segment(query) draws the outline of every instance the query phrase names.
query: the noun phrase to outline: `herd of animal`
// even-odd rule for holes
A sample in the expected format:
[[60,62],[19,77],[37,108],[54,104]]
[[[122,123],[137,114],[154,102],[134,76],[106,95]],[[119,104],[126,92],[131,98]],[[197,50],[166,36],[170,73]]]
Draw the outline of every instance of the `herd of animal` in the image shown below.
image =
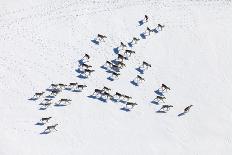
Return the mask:
[[[78,84],[76,81],[68,84],[59,83],[57,84],[51,84],[48,89],[46,89],[49,94],[45,97],[45,91],[35,93],[31,100],[36,100],[42,97],[44,97],[40,104],[41,106],[40,110],[45,110],[53,104],[56,106],[65,106],[71,103],[72,100],[68,98],[61,98],[56,102],[54,102],[54,98],[60,93],[64,90],[73,91],[81,91],[88,86],[83,84]],[[133,37],[131,42],[127,45],[120,41],[120,47],[117,47],[117,58],[111,61],[107,60],[101,68],[105,69],[112,75],[107,79],[113,81],[119,78],[120,74],[120,70],[127,66],[125,61],[129,60],[129,57],[136,53],[134,50],[131,50],[134,45],[140,41],[140,37]],[[111,88],[105,86],[101,89],[95,89],[93,93],[89,97],[102,100],[101,101],[113,100],[114,101],[125,103],[125,105],[122,109],[129,111],[135,107],[133,106],[139,105],[135,102],[131,101],[132,97],[128,95],[116,91],[112,96]],[[92,75],[95,71],[92,66],[88,63],[90,59],[90,55],[85,53],[81,60],[79,62],[79,72],[81,77],[87,78]],[[166,98],[163,94],[172,89],[163,83],[159,89],[160,93],[152,102],[159,104],[160,102],[165,103]],[[154,32],[162,31],[165,26],[160,24],[154,29],[150,29],[148,26],[143,34],[143,35],[147,36]],[[142,82],[146,80],[139,73],[133,81],[134,84],[138,86]],[[105,42],[106,36],[99,33],[93,42],[98,44],[101,42]],[[45,129],[43,133],[49,133],[52,131],[57,130],[56,127],[58,125],[57,123],[52,125],[48,125]],[[139,68],[143,72],[152,66],[152,65],[144,60]],[[158,112],[165,112],[169,111],[172,105],[164,104]],[[52,117],[43,117],[40,121],[41,125],[47,124]],[[184,113],[187,113],[193,105],[189,105],[184,109]],[[148,22],[148,17],[146,14],[145,17],[142,21],[144,23]],[[129,50],[128,46],[131,47]]]

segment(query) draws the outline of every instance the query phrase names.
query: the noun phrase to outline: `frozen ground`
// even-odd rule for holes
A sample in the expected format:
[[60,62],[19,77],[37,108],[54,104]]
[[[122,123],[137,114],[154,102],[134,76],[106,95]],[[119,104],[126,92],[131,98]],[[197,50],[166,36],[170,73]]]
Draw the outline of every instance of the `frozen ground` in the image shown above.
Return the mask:
[[[73,154],[124,155],[152,155],[156,154],[165,155],[230,155],[232,151],[232,107],[231,103],[232,95],[232,53],[232,9],[231,0],[94,0],[0,0],[0,112],[1,116],[0,137],[0,155],[69,155]],[[52,105],[45,110],[40,110],[42,98],[35,101],[29,100],[36,92],[44,91],[53,83],[67,83],[74,82],[88,85],[82,92],[75,92],[64,90],[53,99],[54,103],[63,97],[72,99],[71,104],[64,106],[56,106]],[[126,61],[126,67],[122,69],[118,80],[110,81],[108,78],[111,74],[101,67],[108,60],[112,60],[117,57],[115,48],[119,46],[121,41],[125,43],[130,42],[133,37],[141,37],[140,41],[131,49],[137,52]],[[96,88],[100,89],[104,86],[111,87],[113,95],[116,91],[133,97],[131,101],[135,101],[138,105],[128,112],[121,110],[126,104],[109,100],[105,102],[90,96]],[[166,103],[175,106],[166,113],[157,113],[163,104],[162,102],[158,105],[150,102],[156,97],[156,91],[163,82],[170,87],[171,91],[165,93]],[[78,71],[79,60],[83,57],[85,52],[91,56],[89,63],[95,71],[88,79],[80,78]],[[150,62],[152,66],[141,75],[146,79],[137,87],[130,82],[140,73],[135,69],[144,61]],[[140,35],[148,27],[155,28],[159,22],[166,27],[161,31],[150,35],[143,39]],[[98,45],[92,42],[98,33],[106,35],[107,39]],[[42,134],[46,126],[58,123],[57,130],[48,134]],[[48,116],[53,117],[47,125],[35,125],[41,118]],[[187,114],[179,116],[185,107],[192,104],[193,106]],[[142,25],[137,22],[143,19],[146,13],[149,17],[149,22]],[[47,90],[44,97],[50,94]]]

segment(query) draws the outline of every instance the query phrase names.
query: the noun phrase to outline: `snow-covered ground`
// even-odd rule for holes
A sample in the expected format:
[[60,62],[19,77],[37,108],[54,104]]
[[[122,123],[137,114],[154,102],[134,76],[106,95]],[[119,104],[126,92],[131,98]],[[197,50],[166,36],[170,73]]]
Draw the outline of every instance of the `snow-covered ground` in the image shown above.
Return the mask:
[[[230,155],[232,151],[232,94],[232,52],[232,8],[230,0],[0,0],[0,112],[1,116],[0,137],[0,155],[70,155],[74,154],[99,155],[197,155]],[[120,71],[119,79],[113,81],[109,80],[111,75],[102,65],[117,58],[117,48],[121,42],[129,43],[133,37],[139,37],[140,41],[130,49],[136,52],[124,62],[127,66]],[[50,92],[45,90],[53,83],[61,83],[68,84],[72,82],[88,85],[82,92],[73,92],[69,90],[64,90],[53,99],[53,104],[45,110],[41,110],[41,102]],[[118,92],[131,96],[131,101],[139,104],[129,111],[122,110],[126,103],[111,100],[105,101],[91,96],[96,88],[100,90],[104,86],[111,88],[112,95]],[[88,64],[92,65],[95,71],[88,79],[80,76],[79,60],[83,57],[86,52],[91,56]],[[172,89],[165,94],[166,102],[157,104],[151,103],[162,83],[167,85]],[[139,73],[137,69],[144,60],[153,66],[140,75],[146,80],[136,87],[132,82]],[[153,32],[145,38],[140,37],[147,27],[156,28],[158,23],[165,24],[163,31]],[[98,45],[92,41],[98,33],[106,35],[106,40]],[[55,106],[56,102],[62,98],[73,99],[67,106]],[[173,105],[169,112],[163,113],[157,112],[164,104]],[[48,125],[52,125],[58,123],[57,130],[49,133],[43,132]],[[37,92],[45,91],[44,96],[34,101],[29,99]],[[38,123],[42,117],[48,117],[52,117],[48,124],[42,125]],[[143,19],[146,13],[149,17],[149,22],[140,25],[139,21]],[[185,106],[194,105],[187,114],[182,115]]]

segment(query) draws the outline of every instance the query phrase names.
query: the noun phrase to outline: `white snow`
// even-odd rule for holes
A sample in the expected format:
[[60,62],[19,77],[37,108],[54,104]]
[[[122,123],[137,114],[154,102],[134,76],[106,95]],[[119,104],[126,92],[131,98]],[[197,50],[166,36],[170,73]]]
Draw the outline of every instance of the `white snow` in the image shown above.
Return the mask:
[[[77,154],[120,155],[171,155],[230,155],[232,151],[232,107],[231,103],[232,95],[232,53],[232,9],[231,0],[75,0],[1,0],[0,5],[0,110],[1,117],[0,136],[0,155],[66,155]],[[118,80],[111,81],[107,79],[111,74],[101,67],[106,61],[116,59],[117,55],[113,49],[119,46],[121,42],[127,43],[131,41],[133,37],[140,37],[140,41],[131,49],[137,52],[125,61],[126,67],[122,69]],[[66,106],[56,106],[52,105],[45,110],[40,110],[40,103],[44,97],[51,93],[45,90],[53,83],[68,83],[75,82],[89,86],[81,92],[75,92],[64,90],[54,98],[55,102],[63,98],[69,98],[73,100]],[[89,97],[96,88],[101,89],[104,85],[111,88],[111,94],[118,92],[132,96],[132,102],[139,104],[128,112],[121,110],[126,104],[109,100],[105,102]],[[150,102],[157,96],[155,92],[163,82],[172,89],[165,94],[166,103],[175,106],[166,113],[156,113],[164,103],[157,105]],[[89,63],[95,71],[89,78],[83,79],[78,77],[79,60],[83,57],[86,52],[91,56]],[[153,66],[140,75],[146,79],[138,86],[134,86],[131,82],[139,73],[136,69],[144,61],[149,62]],[[163,31],[153,33],[144,40],[140,36],[148,27],[156,28],[158,22],[165,25]],[[92,42],[98,33],[106,35],[107,39],[98,45]],[[46,127],[58,123],[57,130],[46,134],[42,134]],[[29,100],[35,93],[46,91],[45,96],[35,101]],[[46,125],[35,125],[43,117],[53,116],[51,120]],[[149,15],[149,22],[139,26],[138,21],[142,20],[145,14]],[[186,115],[178,116],[190,104],[194,105]]]

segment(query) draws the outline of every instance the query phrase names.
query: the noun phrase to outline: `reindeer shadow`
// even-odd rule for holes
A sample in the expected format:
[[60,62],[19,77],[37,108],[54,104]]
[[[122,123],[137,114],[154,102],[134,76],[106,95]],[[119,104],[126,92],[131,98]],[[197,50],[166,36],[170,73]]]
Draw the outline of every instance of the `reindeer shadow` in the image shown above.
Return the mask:
[[111,98],[111,101],[116,103],[120,101],[119,100],[114,98]]
[[144,74],[144,69],[141,69],[141,67],[139,67],[135,69],[141,74]]
[[140,34],[140,35],[142,39],[146,39],[146,37],[147,37],[145,33],[144,32]]
[[79,60],[78,61],[79,65],[81,65],[85,63],[85,62],[83,58]]
[[115,54],[119,54],[119,47],[115,47],[117,48],[113,48],[113,50]]
[[128,43],[128,46],[132,48],[133,46],[132,41]]
[[93,39],[90,41],[97,45],[99,45],[99,41],[95,40],[97,39]]
[[42,126],[46,123],[40,122],[38,122],[34,125]]
[[152,30],[154,33],[158,33],[159,31],[157,26],[156,28]]
[[139,25],[140,26],[141,26],[145,23],[143,22],[145,21],[142,20],[138,21]]
[[97,96],[91,95],[90,95],[86,97],[93,99],[97,99]]
[[98,100],[106,103],[107,101],[107,99],[100,97],[99,96]]
[[48,108],[46,107],[40,107],[39,110],[46,110]]
[[154,100],[151,100],[153,101],[149,102],[157,105],[159,105],[159,102],[158,102]]
[[82,74],[80,74],[76,77],[83,79],[87,79],[88,77]]
[[116,80],[115,79],[114,80],[111,76],[107,78],[108,80],[112,81]]
[[49,131],[44,131],[39,134],[48,134],[52,132]]
[[68,105],[66,104],[57,104],[57,103],[53,105],[56,107],[63,107]]
[[178,113],[178,117],[183,116],[187,113],[183,112],[179,114]]
[[105,69],[103,70],[108,70],[108,68],[104,65],[103,65],[99,68]]
[[126,112],[131,112],[129,111],[131,110],[125,107],[119,109]]
[[161,96],[165,96],[164,95],[162,91],[161,92],[159,88],[158,90],[154,91],[157,95]]
[[133,80],[129,82],[135,86],[139,86],[137,82],[134,81],[136,80]]
[[51,99],[55,98],[55,96],[49,95],[47,95],[46,98],[50,98]]
[[27,100],[34,101],[38,100],[38,98],[37,98],[32,97]]
[[74,90],[71,91],[73,92],[82,92],[82,91],[78,89],[74,89]]
[[66,88],[63,90],[71,91],[73,89],[71,88]]
[[115,59],[110,61],[114,64],[118,64],[119,63],[118,59]]
[[80,68],[79,68],[75,70],[76,72],[81,74],[84,73]]
[[166,113],[166,111],[159,110],[157,111],[155,112],[157,113]]

